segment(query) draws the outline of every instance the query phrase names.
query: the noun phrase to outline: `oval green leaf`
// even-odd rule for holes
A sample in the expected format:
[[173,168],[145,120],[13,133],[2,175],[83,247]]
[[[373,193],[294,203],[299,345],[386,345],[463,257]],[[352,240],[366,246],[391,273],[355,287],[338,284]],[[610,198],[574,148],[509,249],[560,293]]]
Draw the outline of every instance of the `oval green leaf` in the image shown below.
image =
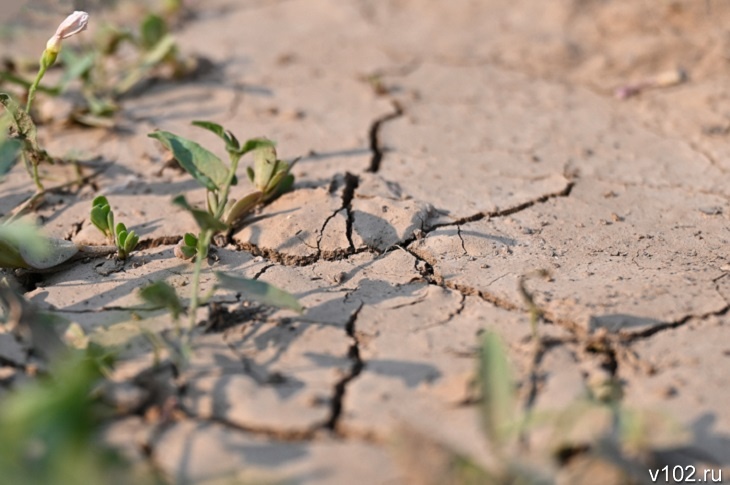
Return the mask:
[[148,134],[149,137],[156,139],[169,149],[180,165],[201,184],[211,191],[216,191],[223,187],[228,174],[228,169],[218,157],[195,142],[165,131],[158,131]]
[[270,284],[259,280],[250,279],[234,276],[221,272],[214,272],[219,282],[219,287],[239,292],[245,297],[263,304],[280,308],[285,308],[293,310],[299,313],[303,312],[304,308],[293,295]]

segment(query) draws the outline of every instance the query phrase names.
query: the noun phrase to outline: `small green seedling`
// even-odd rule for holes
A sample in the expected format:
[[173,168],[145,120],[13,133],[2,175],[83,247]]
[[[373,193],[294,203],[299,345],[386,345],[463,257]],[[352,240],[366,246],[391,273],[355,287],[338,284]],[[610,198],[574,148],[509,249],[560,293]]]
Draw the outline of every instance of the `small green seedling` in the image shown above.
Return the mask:
[[128,258],[129,254],[135,249],[139,241],[139,238],[134,231],[127,231],[126,226],[122,223],[118,223],[115,229],[115,242],[118,249],[118,257],[123,260]]
[[91,222],[117,247],[117,255],[120,260],[124,260],[128,258],[130,253],[135,249],[139,241],[139,238],[135,231],[128,231],[124,223],[120,223],[114,224],[114,215],[112,210],[106,197],[102,196],[98,196],[93,200],[90,215]]
[[479,382],[482,396],[480,409],[484,434],[494,444],[495,451],[501,453],[508,444],[516,439],[516,424],[517,419],[515,403],[516,399],[516,387],[512,378],[504,347],[498,336],[491,332],[486,332],[483,337],[480,353],[479,366]]
[[[195,259],[195,263],[189,308],[190,330],[195,326],[195,315],[200,302],[198,291],[203,260],[207,259],[210,243],[214,234],[228,230],[238,221],[242,219],[258,205],[271,199],[292,185],[294,178],[289,173],[289,164],[278,160],[271,141],[261,138],[248,139],[243,145],[234,134],[220,125],[209,121],[193,121],[194,125],[212,132],[222,140],[229,159],[228,166],[217,156],[195,142],[166,131],[157,131],[147,135],[162,143],[186,171],[206,189],[206,210],[192,207],[183,195],[177,196],[172,202],[191,214],[200,228],[199,235],[186,234],[175,249],[175,255],[183,259]],[[291,295],[260,282],[242,279],[236,280],[217,274],[222,286],[237,286],[254,298],[265,303],[301,311],[301,306]],[[229,200],[231,186],[238,184],[236,173],[241,157],[250,152],[254,152],[255,164],[248,174],[255,185],[255,190],[236,202]]]
[[175,256],[181,259],[186,260],[192,260],[195,256],[197,252],[197,248],[199,242],[197,237],[191,233],[186,233],[184,236],[182,241],[175,246],[174,251]]
[[[276,152],[271,141],[261,138],[250,139],[241,144],[235,135],[218,124],[207,121],[194,121],[193,125],[203,128],[217,135],[223,142],[230,161],[228,166],[215,154],[193,141],[165,131],[156,131],[148,135],[158,140],[170,151],[181,166],[207,190],[206,210],[192,207],[183,196],[176,197],[172,202],[192,214],[202,231],[199,237],[190,234],[186,235],[177,247],[176,255],[183,259],[192,259],[201,244],[207,248],[209,241],[205,242],[203,237],[208,231],[211,235],[226,230],[244,218],[259,205],[268,201],[292,187],[294,177],[289,172],[289,163],[276,159]],[[256,189],[237,201],[229,200],[231,186],[236,185],[238,181],[236,173],[240,159],[249,152],[254,153],[254,166],[248,168],[248,174]]]
[[90,215],[91,222],[109,239],[113,240],[114,215],[106,197],[102,196],[98,196],[93,200]]

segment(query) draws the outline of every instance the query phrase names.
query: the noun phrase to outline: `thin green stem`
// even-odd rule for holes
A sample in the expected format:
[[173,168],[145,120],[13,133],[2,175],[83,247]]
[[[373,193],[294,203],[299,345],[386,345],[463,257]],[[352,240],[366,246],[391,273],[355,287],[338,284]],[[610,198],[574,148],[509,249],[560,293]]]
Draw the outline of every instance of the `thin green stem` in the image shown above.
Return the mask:
[[46,67],[42,61],[38,73],[34,81],[31,85],[28,91],[27,103],[25,108],[26,112],[30,113],[30,109],[35,96],[36,91],[39,85],[47,70],[48,65]]
[[226,179],[223,184],[222,195],[219,201],[217,209],[214,214],[214,217],[220,221],[228,203],[228,198],[231,186],[237,170],[237,167],[241,157],[238,155],[230,154],[231,166]]
[[[195,327],[197,310],[201,300],[199,296],[200,279],[203,260],[207,258],[210,244],[213,236],[213,231],[209,229],[203,229],[199,234],[194,268],[189,311],[189,330],[187,334],[188,338]],[[213,216],[220,220],[226,207],[228,199],[230,188],[234,178],[240,158],[240,156],[231,155],[231,167],[222,188],[222,195],[219,200]],[[188,343],[184,341],[183,346]]]
[[37,193],[42,192],[44,191],[44,187],[40,179],[38,168],[38,162],[36,161],[31,160],[32,172],[32,177],[36,186],[37,190],[36,191]]
[[190,306],[189,311],[189,331],[193,330],[195,326],[197,309],[200,302],[198,293],[199,293],[200,278],[203,260],[207,258],[210,241],[212,237],[212,230],[206,229],[199,234],[196,258],[194,267]]

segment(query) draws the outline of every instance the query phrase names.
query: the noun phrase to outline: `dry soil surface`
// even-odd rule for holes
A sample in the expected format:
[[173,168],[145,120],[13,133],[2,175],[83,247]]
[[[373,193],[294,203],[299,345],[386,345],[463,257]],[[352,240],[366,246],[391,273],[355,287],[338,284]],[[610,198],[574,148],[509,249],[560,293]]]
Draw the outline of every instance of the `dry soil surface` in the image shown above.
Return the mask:
[[[205,193],[188,175],[163,166],[169,157],[146,133],[162,128],[218,149],[218,139],[189,124],[195,118],[222,123],[241,138],[263,135],[276,140],[281,158],[296,159],[294,189],[267,206],[218,250],[209,267],[267,281],[292,292],[307,309],[302,315],[252,306],[235,293],[221,293],[200,312],[200,322],[213,322],[212,331],[196,335],[194,357],[184,376],[185,387],[170,390],[176,412],[161,425],[138,410],[111,423],[107,435],[140,459],[150,459],[178,483],[197,483],[231,476],[309,484],[399,484],[412,479],[414,465],[393,442],[412,433],[489,465],[493,455],[479,427],[478,400],[473,388],[480,332],[492,329],[506,342],[523,406],[537,413],[566,408],[600,379],[620,381],[625,407],[665,414],[685,429],[684,443],[727,469],[730,464],[730,263],[728,251],[730,207],[730,63],[730,4],[721,1],[553,0],[217,0],[190,4],[191,14],[174,31],[182,53],[208,58],[212,67],[192,80],[154,82],[123,99],[112,130],[67,126],[53,119],[39,128],[42,143],[53,155],[92,162],[103,171],[82,188],[52,193],[37,211],[48,233],[90,245],[104,242],[87,219],[90,200],[105,194],[118,216],[141,235],[142,247],[117,273],[105,274],[96,259],[44,277],[26,297],[111,342],[129,339],[116,380],[146,392],[138,375],[152,364],[148,344],[136,336],[140,324],[159,332],[171,327],[168,315],[134,312],[140,302],[136,288],[163,278],[188,297],[192,266],[173,257],[173,246],[185,232],[196,230],[193,219],[169,203],[177,193],[202,203]],[[67,12],[56,6],[52,12],[31,10],[37,22],[3,46],[3,53],[36,57],[52,25]],[[0,186],[0,213],[6,214],[31,194],[33,186],[20,166]],[[537,359],[532,353],[528,307],[517,285],[522,277],[544,315],[539,331],[547,343]],[[1,362],[26,362],[26,350],[3,338]],[[646,82],[640,93],[621,100],[614,91]],[[537,432],[528,439],[537,455],[550,439]],[[87,2],[92,15],[109,15],[94,2]],[[549,278],[529,277],[537,270],[548,270]],[[214,283],[206,271],[203,290]]]

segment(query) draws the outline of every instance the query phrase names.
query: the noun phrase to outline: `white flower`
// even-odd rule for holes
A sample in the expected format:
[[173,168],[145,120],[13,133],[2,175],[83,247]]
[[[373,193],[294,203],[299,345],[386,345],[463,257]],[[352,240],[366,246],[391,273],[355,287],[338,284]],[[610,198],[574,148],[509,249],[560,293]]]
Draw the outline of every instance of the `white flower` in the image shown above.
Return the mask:
[[60,51],[61,41],[86,29],[88,24],[89,14],[82,11],[75,11],[64,20],[59,26],[55,34],[47,41],[46,49],[51,52],[56,53]]

